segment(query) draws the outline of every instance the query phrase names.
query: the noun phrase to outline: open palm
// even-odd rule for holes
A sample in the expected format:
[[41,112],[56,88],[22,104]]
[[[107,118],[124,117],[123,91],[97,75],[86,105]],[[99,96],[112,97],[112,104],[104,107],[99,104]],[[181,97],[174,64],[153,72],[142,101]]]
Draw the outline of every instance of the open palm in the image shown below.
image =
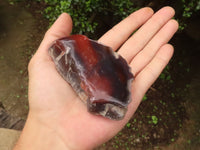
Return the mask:
[[[132,86],[132,101],[128,107],[128,111],[124,119],[120,121],[115,121],[91,114],[87,111],[87,107],[82,102],[70,86],[58,73],[53,62],[48,54],[48,49],[54,40],[71,35],[72,23],[70,16],[66,13],[62,14],[47,32],[38,50],[31,60],[29,67],[29,75],[30,79],[29,84],[29,100],[30,106],[29,117],[33,118],[44,126],[53,130],[64,142],[70,149],[90,149],[108,140],[116,134],[126,124],[138,107],[144,94],[153,83],[167,64],[173,53],[173,47],[169,44],[167,44],[178,28],[178,24],[175,20],[171,19],[174,15],[174,10],[169,7],[163,8],[153,15],[153,11],[149,8],[143,8],[133,13],[102,36],[98,41],[105,45],[109,46],[114,50],[118,50],[118,53],[124,57],[132,69],[132,71],[135,76]],[[130,36],[135,31],[134,35]]]

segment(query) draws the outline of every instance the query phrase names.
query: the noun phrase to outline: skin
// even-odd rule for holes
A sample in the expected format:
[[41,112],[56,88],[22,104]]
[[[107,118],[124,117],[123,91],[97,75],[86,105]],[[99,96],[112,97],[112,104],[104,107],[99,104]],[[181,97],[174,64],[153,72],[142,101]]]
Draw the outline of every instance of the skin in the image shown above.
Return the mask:
[[[86,107],[77,96],[69,84],[57,73],[55,66],[48,53],[48,49],[54,40],[71,35],[70,34],[72,29],[72,21],[69,15],[65,13],[63,13],[46,33],[42,42],[37,51],[31,60],[28,67],[29,73],[29,102],[30,108],[28,117],[25,126],[19,139],[14,149],[15,150],[35,149],[40,150],[62,149],[83,150],[91,149],[107,141],[119,132],[132,116],[138,107],[145,93],[151,86],[168,63],[173,54],[173,47],[168,42],[172,37],[178,28],[178,22],[172,19],[175,13],[173,9],[169,7],[165,7],[155,13],[151,8],[143,8],[133,13],[102,36],[98,41],[109,46],[115,50],[119,48],[118,53],[124,57],[132,69],[132,71],[135,76],[132,86],[132,101],[128,107],[128,111],[124,119],[120,121],[115,121],[104,118],[100,116],[93,115],[88,112]],[[135,30],[136,32],[131,36],[130,36]]]

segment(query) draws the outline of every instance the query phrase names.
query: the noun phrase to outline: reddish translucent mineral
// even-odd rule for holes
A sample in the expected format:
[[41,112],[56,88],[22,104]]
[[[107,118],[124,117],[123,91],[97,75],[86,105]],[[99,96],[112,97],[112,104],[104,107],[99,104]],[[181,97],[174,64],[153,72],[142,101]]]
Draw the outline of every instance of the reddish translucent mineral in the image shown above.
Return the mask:
[[58,71],[65,80],[69,83],[80,98],[83,102],[87,103],[88,111],[97,114],[101,115],[110,119],[119,120],[123,118],[127,110],[127,106],[131,100],[131,94],[130,90],[133,76],[127,63],[123,58],[116,53],[112,51],[112,49],[86,37],[87,36],[81,35],[74,35],[55,41],[53,45],[50,47],[49,52],[55,64]]

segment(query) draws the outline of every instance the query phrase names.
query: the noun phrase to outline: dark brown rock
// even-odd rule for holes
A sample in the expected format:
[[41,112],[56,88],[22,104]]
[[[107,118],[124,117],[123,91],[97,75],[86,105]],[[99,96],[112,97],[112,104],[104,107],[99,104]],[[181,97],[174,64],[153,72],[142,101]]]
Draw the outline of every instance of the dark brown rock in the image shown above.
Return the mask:
[[88,111],[93,113],[98,114],[111,119],[118,120],[123,119],[127,109],[127,105],[131,102],[131,94],[130,90],[133,76],[127,63],[123,58],[116,53],[112,51],[109,47],[103,45],[82,35],[73,35],[68,37],[55,41],[53,45],[50,47],[49,52],[55,64],[58,71],[65,80],[72,86],[75,91],[83,101],[83,102],[87,103]]

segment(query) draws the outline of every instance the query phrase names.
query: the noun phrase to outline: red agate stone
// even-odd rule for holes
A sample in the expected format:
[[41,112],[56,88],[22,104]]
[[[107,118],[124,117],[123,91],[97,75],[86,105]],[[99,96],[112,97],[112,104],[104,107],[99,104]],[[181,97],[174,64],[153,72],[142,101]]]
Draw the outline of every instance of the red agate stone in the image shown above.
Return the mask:
[[58,71],[65,80],[69,83],[80,98],[83,102],[87,103],[88,111],[97,114],[101,115],[110,119],[119,120],[123,118],[127,110],[127,106],[131,100],[131,84],[133,80],[133,76],[127,63],[121,56],[116,53],[110,48],[101,44],[96,41],[89,39],[83,35],[73,35],[68,37],[56,40],[49,50],[50,55],[54,62]]

